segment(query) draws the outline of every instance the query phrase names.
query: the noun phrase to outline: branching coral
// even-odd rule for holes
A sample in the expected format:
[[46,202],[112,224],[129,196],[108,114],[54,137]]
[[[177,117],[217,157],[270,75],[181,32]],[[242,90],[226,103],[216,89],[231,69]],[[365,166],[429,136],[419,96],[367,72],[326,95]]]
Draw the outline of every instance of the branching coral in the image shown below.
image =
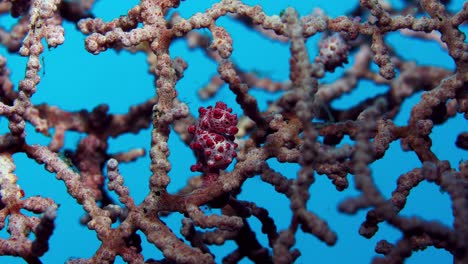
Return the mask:
[[[9,127],[0,137],[0,228],[6,230],[6,237],[0,238],[0,254],[19,257],[30,263],[40,263],[48,248],[60,211],[59,202],[47,197],[28,195],[17,179],[33,175],[15,175],[15,154],[24,154],[64,183],[67,193],[86,211],[80,222],[101,241],[92,256],[69,259],[68,263],[114,263],[118,257],[129,263],[212,263],[221,261],[210,246],[234,243],[235,248],[222,259],[223,263],[236,263],[246,258],[256,263],[292,263],[302,255],[295,241],[302,231],[331,247],[339,243],[340,235],[324,216],[309,206],[309,202],[322,199],[311,191],[318,177],[326,176],[336,192],[355,189],[357,195],[334,205],[341,214],[354,214],[365,209],[367,214],[360,227],[345,223],[347,229],[356,229],[363,238],[375,238],[383,222],[397,230],[402,236],[394,241],[388,238],[376,242],[374,263],[401,263],[417,251],[430,246],[447,251],[456,263],[468,263],[468,162],[462,158],[458,164],[452,164],[432,150],[434,127],[446,127],[456,115],[468,118],[468,48],[462,28],[468,19],[468,2],[454,12],[446,7],[451,1],[427,0],[403,2],[407,5],[399,9],[386,1],[360,0],[349,13],[333,18],[318,8],[303,16],[291,6],[271,16],[258,5],[252,6],[238,0],[222,0],[208,8],[185,18],[177,12],[180,5],[189,5],[194,1],[166,0],[142,0],[124,15],[108,21],[94,15],[94,0],[12,0],[0,2],[0,14],[17,18],[12,28],[0,27],[0,41],[7,52],[27,57],[24,77],[16,85],[10,78],[10,66],[4,55],[0,55],[0,114]],[[51,49],[68,42],[63,24],[72,22],[85,37],[84,49],[98,58],[110,50],[146,56],[150,74],[155,78],[152,97],[121,114],[112,113],[106,104],[93,106],[91,111],[76,109],[72,111],[48,103],[34,104],[34,95],[48,91],[40,82],[49,77],[44,72],[44,45]],[[243,62],[234,59],[235,33],[221,23],[226,17],[250,29],[261,37],[289,46],[289,79],[282,81],[243,68]],[[182,82],[189,63],[170,50],[178,40],[186,41],[190,49],[200,49],[218,68],[205,87],[195,87],[203,99],[215,98],[224,84],[238,105],[218,103],[213,107],[199,107],[200,118],[192,116],[184,89],[175,88]],[[410,194],[422,181],[434,184],[447,193],[452,205],[453,225],[448,225],[420,217],[412,217],[402,214]],[[395,32],[439,44],[454,62],[454,70],[436,66],[415,64],[397,52],[386,37]],[[376,183],[377,177],[388,177],[370,168],[378,161],[388,159],[390,144],[400,141],[402,150],[413,153],[419,165],[397,176],[397,186],[387,198]],[[253,178],[272,188],[289,202],[287,226],[279,226],[277,220],[254,199],[248,201],[241,199],[246,183]],[[185,172],[190,180],[177,192],[169,192],[171,164],[170,155],[174,148],[168,141],[178,135],[185,147],[193,149],[198,162]],[[149,183],[141,203],[134,198],[125,182],[128,176],[120,172],[120,163],[136,161],[146,153],[150,153],[150,175],[139,175],[138,180]],[[336,108],[332,102],[356,89],[362,80],[389,88],[386,92],[343,109]],[[110,151],[110,139],[129,133],[144,133],[150,127],[150,146],[117,153]],[[403,124],[395,121],[404,103],[419,91],[422,95]],[[446,148],[468,150],[466,126]],[[299,169],[292,178],[289,171],[278,170],[271,165],[271,160],[298,165]],[[255,88],[278,95],[264,109],[260,105],[264,100],[251,91]],[[177,230],[165,223],[164,218],[171,214],[183,215],[181,230]],[[65,149],[67,131],[84,135],[72,149]],[[153,253],[162,251],[163,261],[142,253],[142,240],[147,240]],[[26,125],[49,138],[47,143],[35,143]],[[315,45],[318,52],[311,52],[307,42],[320,33],[323,37]],[[256,218],[261,227],[258,231],[249,221]],[[335,71],[338,76],[331,81],[325,78]],[[204,210],[204,205],[216,211],[210,214]],[[96,89],[106,85],[106,76]],[[267,242],[260,241],[261,233],[265,234]]]

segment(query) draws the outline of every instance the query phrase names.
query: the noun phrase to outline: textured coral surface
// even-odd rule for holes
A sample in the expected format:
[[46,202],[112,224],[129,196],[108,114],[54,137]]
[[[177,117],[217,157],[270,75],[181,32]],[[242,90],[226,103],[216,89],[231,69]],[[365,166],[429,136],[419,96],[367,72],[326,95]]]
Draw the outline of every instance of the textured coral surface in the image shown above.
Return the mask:
[[407,261],[414,263],[443,262],[468,263],[468,45],[466,41],[468,2],[444,0],[393,1],[375,0],[283,1],[181,0],[5,0],[0,2],[0,263],[339,263],[401,263]]

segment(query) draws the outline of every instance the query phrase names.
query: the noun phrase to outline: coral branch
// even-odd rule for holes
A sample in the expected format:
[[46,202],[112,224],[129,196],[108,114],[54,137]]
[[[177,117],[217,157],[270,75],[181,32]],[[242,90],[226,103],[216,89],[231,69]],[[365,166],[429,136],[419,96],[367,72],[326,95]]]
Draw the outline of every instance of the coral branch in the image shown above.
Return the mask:
[[[237,263],[246,259],[254,263],[324,262],[309,256],[327,255],[320,247],[337,247],[328,260],[341,255],[341,262],[365,262],[351,259],[341,244],[353,229],[352,249],[374,263],[401,263],[428,247],[445,250],[454,263],[468,263],[468,129],[468,45],[465,37],[468,14],[468,4],[445,0],[399,1],[398,7],[391,1],[366,0],[341,1],[340,5],[354,5],[347,13],[332,17],[322,1],[311,11],[310,4],[303,11],[275,0],[275,9],[266,8],[268,3],[252,6],[240,0],[220,0],[205,9],[198,8],[207,1],[142,0],[127,9],[117,18],[102,11],[106,1],[84,0],[8,0],[0,2],[0,43],[3,47],[0,56],[0,171],[0,262],[7,263],[6,255],[17,257],[29,263],[113,263],[121,260],[132,263]],[[437,195],[450,202],[450,212],[440,216],[453,222],[443,222],[409,211],[411,202],[432,206]],[[94,244],[83,241],[70,245],[60,238],[64,222],[70,225],[78,223],[96,238]],[[81,60],[111,67],[110,58],[116,55],[126,63],[118,64],[119,72],[106,75],[97,70],[96,78],[90,77]],[[134,74],[126,56],[146,58],[147,74],[154,79],[152,85],[144,84]],[[408,52],[415,41],[435,44],[425,56],[425,64]],[[74,88],[87,96],[79,109],[60,105]],[[124,112],[117,112],[111,102],[88,103],[88,98],[103,100],[121,94],[118,104],[131,103]],[[82,217],[73,221],[65,220],[64,212],[71,207],[69,201],[81,208]],[[411,193],[426,185],[440,189],[418,201]],[[68,258],[54,259],[62,248],[78,249],[77,243],[93,249],[66,252]],[[380,164],[389,161],[400,171],[381,169]],[[140,102],[130,102],[129,94],[144,95]],[[367,243],[375,243],[375,256],[369,256]],[[109,84],[121,74],[126,76],[124,83]],[[73,43],[77,34],[82,35],[79,51]],[[391,226],[397,235],[388,235],[382,226]],[[377,237],[381,241],[369,240],[360,249],[358,241]],[[443,54],[443,61],[436,62],[432,52]],[[394,164],[395,155],[402,159],[402,164]],[[49,184],[49,180],[60,183],[62,188]],[[82,82],[74,87],[75,74]],[[347,221],[335,222],[337,215]],[[386,179],[396,179],[392,186]],[[66,226],[67,236],[73,228]],[[220,254],[218,248],[230,250]]]

